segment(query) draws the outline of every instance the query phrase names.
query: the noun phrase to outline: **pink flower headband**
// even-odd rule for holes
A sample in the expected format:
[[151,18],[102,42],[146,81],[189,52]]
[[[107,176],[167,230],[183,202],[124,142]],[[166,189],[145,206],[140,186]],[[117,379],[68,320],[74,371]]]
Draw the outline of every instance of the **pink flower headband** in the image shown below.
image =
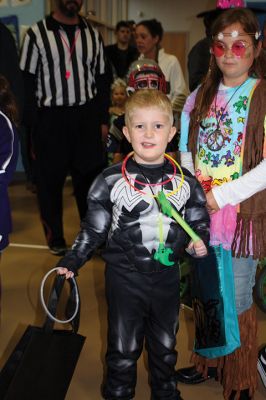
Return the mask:
[[236,7],[245,7],[245,2],[242,0],[218,0],[217,3],[216,7],[218,8],[225,9]]

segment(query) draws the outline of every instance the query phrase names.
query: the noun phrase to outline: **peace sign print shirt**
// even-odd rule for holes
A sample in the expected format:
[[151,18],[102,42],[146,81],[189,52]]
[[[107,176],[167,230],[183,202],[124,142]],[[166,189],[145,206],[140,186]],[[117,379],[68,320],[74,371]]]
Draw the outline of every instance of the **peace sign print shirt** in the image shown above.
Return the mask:
[[242,167],[243,145],[245,136],[249,105],[249,99],[253,88],[256,84],[257,80],[253,78],[249,78],[239,87],[226,87],[220,83],[217,95],[213,101],[207,118],[202,121],[200,125],[197,146],[197,152],[195,162],[195,172],[198,179],[207,193],[212,187],[238,178],[242,173]]

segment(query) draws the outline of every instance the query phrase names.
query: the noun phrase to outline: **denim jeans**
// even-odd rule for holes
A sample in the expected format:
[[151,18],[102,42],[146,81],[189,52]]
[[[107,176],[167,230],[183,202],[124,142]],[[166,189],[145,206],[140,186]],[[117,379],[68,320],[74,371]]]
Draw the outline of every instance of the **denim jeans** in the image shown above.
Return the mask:
[[258,260],[253,260],[252,256],[247,258],[233,258],[232,261],[234,277],[235,290],[236,310],[238,315],[242,314],[242,313],[250,308],[253,302],[253,298],[252,294],[255,283],[255,277]]

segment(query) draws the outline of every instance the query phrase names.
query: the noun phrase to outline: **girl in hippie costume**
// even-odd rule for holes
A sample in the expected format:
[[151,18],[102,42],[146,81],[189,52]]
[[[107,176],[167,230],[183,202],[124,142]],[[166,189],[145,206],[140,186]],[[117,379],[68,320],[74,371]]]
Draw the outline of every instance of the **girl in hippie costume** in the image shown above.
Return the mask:
[[233,270],[236,313],[237,311],[241,346],[223,357],[209,359],[196,353],[192,357],[194,367],[179,370],[176,376],[186,383],[200,383],[188,381],[197,373],[202,374],[203,380],[211,376],[209,367],[217,367],[217,373],[223,384],[225,399],[253,399],[257,384],[257,321],[252,296],[252,289],[254,285],[257,261],[266,256],[266,243],[263,233],[266,229],[266,194],[265,187],[266,161],[265,134],[264,125],[266,106],[266,81],[262,79],[265,75],[266,65],[265,57],[261,50],[259,24],[254,14],[250,10],[243,8],[227,9],[216,19],[212,27],[212,36],[210,68],[204,82],[188,98],[182,114],[180,147],[182,164],[193,172],[206,192],[208,209],[211,217],[210,245],[220,249],[222,256],[226,255]]

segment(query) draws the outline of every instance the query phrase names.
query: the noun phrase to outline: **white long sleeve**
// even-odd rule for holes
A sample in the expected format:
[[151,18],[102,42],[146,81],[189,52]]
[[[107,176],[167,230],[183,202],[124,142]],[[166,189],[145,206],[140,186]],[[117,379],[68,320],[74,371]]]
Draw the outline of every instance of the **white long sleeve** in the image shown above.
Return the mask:
[[181,166],[187,169],[193,175],[195,175],[194,165],[192,157],[192,153],[190,152],[180,152],[180,156]]
[[228,204],[232,205],[236,205],[247,199],[256,193],[262,190],[266,189],[266,158],[254,168],[236,180],[231,181],[219,186],[214,187],[212,190],[215,199],[219,207],[222,208]]

